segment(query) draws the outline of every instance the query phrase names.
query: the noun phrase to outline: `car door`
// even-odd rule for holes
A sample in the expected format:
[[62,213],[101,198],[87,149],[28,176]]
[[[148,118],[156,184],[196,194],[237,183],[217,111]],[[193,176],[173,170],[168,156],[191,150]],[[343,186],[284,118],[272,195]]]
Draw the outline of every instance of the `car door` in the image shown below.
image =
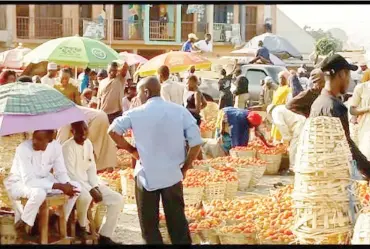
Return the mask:
[[258,105],[259,101],[259,97],[262,87],[260,83],[267,75],[267,74],[264,70],[260,69],[251,68],[247,68],[244,75],[245,75],[248,80],[249,84],[248,90],[250,95],[251,105]]

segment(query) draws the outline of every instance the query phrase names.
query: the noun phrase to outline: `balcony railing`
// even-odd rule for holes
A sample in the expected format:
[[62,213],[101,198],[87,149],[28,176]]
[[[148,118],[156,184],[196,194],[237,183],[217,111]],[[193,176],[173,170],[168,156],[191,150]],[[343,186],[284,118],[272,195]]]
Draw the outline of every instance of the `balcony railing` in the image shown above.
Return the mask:
[[113,25],[113,35],[114,40],[143,40],[143,22],[141,21],[137,21],[133,22],[125,20],[114,20]]
[[186,41],[188,38],[188,34],[193,33],[195,33],[199,39],[203,39],[205,35],[208,31],[208,24],[199,22],[195,23],[190,21],[191,22],[187,22],[183,21],[181,25],[181,38],[182,42]]
[[216,42],[229,42],[230,38],[231,38],[232,24],[220,23],[214,23],[213,28],[213,41]]
[[17,29],[17,37],[23,39],[32,39],[30,38],[39,39],[52,39],[65,36],[72,36],[72,18],[48,18],[38,17],[34,18],[26,17],[17,17],[17,23],[16,21]]
[[164,23],[157,21],[150,21],[149,24],[149,39],[152,41],[175,41],[176,33],[175,23],[174,22],[170,22]]
[[[86,18],[80,18],[79,21],[79,35],[82,36],[83,36],[85,32],[84,21],[93,22],[98,23],[99,21],[98,19]],[[107,20],[104,20],[104,39],[102,40],[107,40],[108,38],[108,33],[107,29],[108,25],[107,26],[108,22]]]

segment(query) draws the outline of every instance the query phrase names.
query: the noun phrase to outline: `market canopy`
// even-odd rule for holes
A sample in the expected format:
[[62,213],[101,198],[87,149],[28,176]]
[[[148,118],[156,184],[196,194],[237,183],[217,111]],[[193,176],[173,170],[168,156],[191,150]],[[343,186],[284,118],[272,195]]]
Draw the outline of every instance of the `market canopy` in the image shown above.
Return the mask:
[[281,36],[270,33],[264,33],[264,34],[257,36],[253,37],[243,48],[244,49],[258,49],[258,45],[259,41],[262,41],[264,45],[270,52],[271,53],[282,59],[285,59],[291,57],[302,59],[302,55],[289,41],[282,37]]
[[71,37],[67,37],[51,40],[44,43],[33,50],[24,57],[24,63],[32,63],[36,64],[43,61],[47,61],[56,63],[60,65],[67,65],[73,67],[77,67],[84,68],[88,67],[93,68],[104,68],[113,61],[119,59],[118,53],[110,47],[99,41],[85,37],[73,36]]
[[186,52],[178,51],[172,51],[167,53],[157,56],[153,58],[140,67],[137,73],[138,73],[140,77],[152,76],[156,74],[157,71],[160,66],[165,65],[169,67],[171,73],[179,73],[188,70],[190,66],[195,66],[196,70],[206,69],[210,69],[212,62],[202,56],[195,53]]

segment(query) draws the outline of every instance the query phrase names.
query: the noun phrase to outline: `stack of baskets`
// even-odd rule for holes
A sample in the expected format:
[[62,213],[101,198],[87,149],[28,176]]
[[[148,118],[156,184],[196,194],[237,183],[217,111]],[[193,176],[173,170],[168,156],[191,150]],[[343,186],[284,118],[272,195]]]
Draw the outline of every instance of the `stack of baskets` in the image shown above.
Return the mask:
[[256,166],[252,166],[253,170],[252,172],[252,176],[250,182],[249,187],[255,187],[263,176],[266,170],[267,166],[265,165],[254,165]]
[[238,189],[239,191],[243,191],[247,190],[250,186],[251,180],[253,176],[254,168],[252,167],[238,167],[237,171],[238,173]]
[[127,204],[136,204],[135,191],[135,182],[132,169],[127,169],[125,170],[120,172],[121,174],[121,184],[122,194],[124,197],[126,205]]
[[15,230],[14,223],[14,215],[10,214],[6,214],[8,215],[0,215],[0,245],[4,245],[15,244],[17,241],[17,234]]
[[300,140],[295,168],[296,173],[295,178],[293,197],[296,214],[295,221],[292,231],[296,235],[299,244],[348,244],[352,229],[351,220],[349,214],[349,194],[348,187],[350,184],[350,179],[349,166],[351,158],[351,154],[349,148],[340,120],[336,118],[322,117],[307,120]]
[[225,198],[226,188],[226,182],[207,182],[205,183],[204,198],[202,198],[206,201],[209,201],[219,199],[223,199]]
[[204,187],[183,187],[183,191],[184,201],[186,207],[198,207],[201,203],[203,195],[204,189]]

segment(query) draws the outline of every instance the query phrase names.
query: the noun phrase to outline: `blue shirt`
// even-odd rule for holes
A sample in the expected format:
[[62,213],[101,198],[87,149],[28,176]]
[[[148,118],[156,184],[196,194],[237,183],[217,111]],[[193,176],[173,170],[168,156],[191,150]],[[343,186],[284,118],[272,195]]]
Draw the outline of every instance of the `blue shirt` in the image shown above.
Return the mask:
[[169,102],[165,101],[160,97],[155,97],[150,99],[143,105],[125,112],[122,117],[116,118],[108,130],[113,131],[121,135],[131,128],[135,139],[136,147],[140,156],[140,160],[136,164],[134,174],[147,191],[152,191],[165,188],[172,186],[181,181],[183,177],[181,169],[186,157],[185,144],[187,140],[190,147],[194,147],[203,143],[196,121],[187,109],[182,106]]
[[184,43],[182,47],[182,51],[185,52],[191,52],[191,50],[192,46],[190,41],[188,41]]
[[88,89],[89,81],[89,76],[85,74],[84,73],[82,80],[79,91],[81,94],[87,87]]
[[270,60],[270,54],[269,50],[265,47],[260,47],[257,51],[257,56],[260,56],[266,59],[266,60]]
[[248,145],[249,137],[249,124],[247,118],[248,112],[247,110],[231,107],[226,107],[222,109],[224,110],[226,117],[227,115],[227,120],[231,129],[231,143],[232,147],[241,146],[246,146]]

